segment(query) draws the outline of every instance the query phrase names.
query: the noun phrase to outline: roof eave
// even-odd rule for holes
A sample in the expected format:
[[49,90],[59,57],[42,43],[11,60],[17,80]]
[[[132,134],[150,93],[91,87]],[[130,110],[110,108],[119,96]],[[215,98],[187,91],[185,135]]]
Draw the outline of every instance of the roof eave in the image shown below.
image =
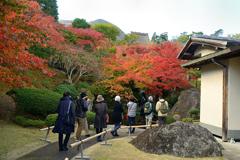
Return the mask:
[[190,47],[192,42],[192,41],[190,36],[188,40],[180,52],[177,57],[177,59],[181,59],[184,54],[189,47]]

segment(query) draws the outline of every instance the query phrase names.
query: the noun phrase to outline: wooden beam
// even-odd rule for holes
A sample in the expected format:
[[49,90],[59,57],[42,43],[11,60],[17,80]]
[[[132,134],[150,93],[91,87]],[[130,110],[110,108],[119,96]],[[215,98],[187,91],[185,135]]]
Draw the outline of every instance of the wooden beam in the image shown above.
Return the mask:
[[[158,127],[160,125],[156,124],[153,124],[155,125],[143,125],[135,126],[131,126],[132,129],[133,128],[137,128],[150,127]],[[130,128],[130,126],[124,126],[119,129],[125,129]]]
[[187,66],[192,67],[190,66],[195,65],[199,63],[199,64],[204,61],[211,60],[211,58],[217,57],[231,52],[231,50],[232,49],[228,48],[227,49],[217,52],[209,54],[197,59],[181,64],[182,67],[189,67]]
[[39,129],[39,131],[48,130],[50,128],[51,129],[55,127],[53,126],[50,127]]
[[224,67],[223,70],[223,101],[222,118],[222,141],[226,142],[227,141],[228,141],[227,137],[228,127],[228,67]]
[[88,138],[81,140],[83,141],[76,142],[72,144],[70,144],[70,147],[74,147],[79,145],[92,139],[102,135],[113,130],[112,128],[111,128],[107,130],[95,135]]

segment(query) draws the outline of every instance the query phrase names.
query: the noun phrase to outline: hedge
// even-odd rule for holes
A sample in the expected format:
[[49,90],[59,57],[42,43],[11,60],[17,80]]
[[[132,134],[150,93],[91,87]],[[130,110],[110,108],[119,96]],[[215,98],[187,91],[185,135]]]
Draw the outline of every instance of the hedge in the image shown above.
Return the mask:
[[74,99],[76,99],[78,95],[78,93],[75,87],[72,86],[68,84],[61,84],[63,85],[59,85],[54,91],[62,95],[64,95],[62,94],[66,91],[69,91],[71,93],[71,97]]
[[45,118],[45,122],[50,128],[50,126],[54,126],[57,118],[58,116],[57,112],[56,114],[50,114]]
[[21,116],[18,116],[14,118],[14,121],[18,124],[25,127],[34,126],[38,128],[40,128],[44,126],[45,124],[45,122],[40,120],[35,120],[27,119]]
[[191,118],[184,118],[183,117],[182,122],[188,122],[192,123],[193,122]]
[[56,113],[57,108],[59,103],[59,101],[62,97],[62,95],[58,93],[51,91],[47,90],[35,89],[25,88],[21,88],[23,89],[15,89],[11,90],[6,93],[8,95],[15,95],[13,96],[17,104],[17,105],[21,107],[27,112],[32,113],[38,115],[38,114],[42,115],[46,115],[54,113]]
[[90,125],[94,123],[95,121],[95,119],[96,113],[92,112],[88,111],[90,112],[87,112],[87,118],[86,116],[88,123],[88,125]]
[[176,122],[176,119],[172,118],[174,117],[167,116],[166,121],[167,121],[167,125],[168,124],[175,122]]

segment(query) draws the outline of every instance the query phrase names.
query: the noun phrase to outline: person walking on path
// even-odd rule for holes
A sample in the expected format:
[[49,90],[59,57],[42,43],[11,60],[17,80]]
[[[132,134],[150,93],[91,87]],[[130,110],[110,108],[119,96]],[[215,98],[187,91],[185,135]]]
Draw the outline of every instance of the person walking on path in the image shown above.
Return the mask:
[[122,116],[123,108],[121,103],[120,105],[120,100],[121,100],[120,96],[116,96],[115,99],[113,111],[113,120],[115,124],[114,130],[112,131],[111,132],[112,135],[115,136],[119,136],[117,133],[117,131],[121,126],[120,122],[122,122]]
[[77,131],[76,134],[76,141],[79,141],[81,136],[81,134],[84,124],[85,112],[88,111],[87,104],[86,106],[86,101],[84,100],[86,96],[87,96],[85,92],[83,92],[80,94],[80,98],[79,98],[75,101],[77,102],[76,113],[76,118],[78,125]]
[[[63,97],[60,100],[57,110],[58,115],[57,120],[56,120],[54,129],[51,131],[54,133],[59,133],[59,138],[58,136],[59,144],[59,151],[63,151],[63,150],[67,151],[68,150],[67,145],[71,133],[74,133],[74,125],[70,126],[71,125],[66,125],[64,121],[66,119],[68,110],[69,110],[69,114],[73,119],[74,123],[76,121],[75,116],[74,103],[71,97],[71,96],[70,92],[67,91],[63,93]],[[64,143],[62,143],[63,141],[63,134],[66,134],[64,141]]]
[[[86,137],[90,137],[89,130],[88,132],[88,127],[87,114],[87,110],[85,113],[84,124],[84,126]],[[88,108],[88,104],[89,100],[87,95],[84,100],[86,101],[86,104]]]
[[168,109],[168,102],[164,100],[162,96],[161,97],[160,95],[159,100],[156,105],[156,110],[158,113],[158,122],[159,126],[161,126],[163,122],[164,127],[166,124],[166,120]]
[[[108,108],[106,103],[104,101],[104,97],[103,99],[102,95],[98,95],[97,98],[97,102],[94,107],[95,113],[96,113],[94,125],[94,128],[96,128],[96,134],[100,133],[101,131],[102,133],[103,128],[107,128],[107,123],[105,117],[106,113],[108,112]],[[98,136],[97,139],[97,141],[101,142],[102,141],[101,136]]]
[[[128,125],[131,126],[131,123],[132,121],[133,123],[132,127],[133,126],[135,126],[136,111],[137,105],[135,102],[135,98],[133,97],[131,97],[130,100],[127,105],[128,107]],[[134,127],[131,132],[130,128],[129,131],[130,129],[130,133],[134,133],[135,129]]]
[[[146,104],[145,102],[145,107],[146,105],[149,101],[150,105],[150,108],[151,112],[147,114],[145,112],[146,125],[152,125],[152,121],[155,111],[155,107],[153,103],[153,97],[151,96],[149,96],[148,101]],[[146,127],[147,129],[151,127]]]
[[143,91],[139,92],[139,93],[141,97],[141,100],[139,104],[139,106],[140,112],[139,110],[140,113],[139,114],[140,116],[138,122],[145,123],[145,119],[144,108],[146,102],[147,102],[146,98],[147,99],[145,94],[144,91]]

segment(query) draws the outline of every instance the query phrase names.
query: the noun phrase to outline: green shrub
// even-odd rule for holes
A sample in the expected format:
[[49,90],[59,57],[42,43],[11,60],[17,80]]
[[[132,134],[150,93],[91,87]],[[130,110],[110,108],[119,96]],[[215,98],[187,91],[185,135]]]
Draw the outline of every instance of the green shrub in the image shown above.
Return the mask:
[[14,118],[14,122],[20,125],[24,123],[26,120],[27,119],[21,116],[17,116]]
[[106,95],[108,92],[107,88],[106,88],[104,83],[102,82],[97,82],[92,85],[91,86],[91,92],[95,95],[93,96],[102,95]]
[[192,118],[196,119],[197,117],[197,115],[196,114],[192,114]]
[[59,85],[54,91],[62,95],[64,95],[62,94],[66,91],[69,91],[71,93],[71,97],[74,99],[76,99],[78,94],[78,93],[75,87],[72,86],[68,84],[61,84],[63,85]]
[[26,127],[33,126],[39,128],[43,127],[45,124],[45,122],[41,120],[35,120],[30,119],[26,120],[25,122],[23,122],[22,126]]
[[175,121],[177,120],[172,117],[167,116],[166,121],[167,121],[167,125],[168,124],[175,122],[177,122]]
[[32,113],[36,115],[40,114],[41,115],[46,115],[54,113],[56,113],[57,108],[59,103],[59,101],[62,97],[63,96],[55,92],[47,90],[35,89],[23,88],[21,89],[15,89],[11,90],[6,93],[8,95],[14,95],[15,100],[18,106],[22,107],[26,112]]
[[91,89],[90,85],[86,82],[79,82],[73,87],[77,88],[75,89],[78,90],[82,88],[87,88],[90,92],[91,90]]
[[88,125],[90,125],[94,123],[95,121],[95,119],[96,113],[92,112],[88,111],[90,112],[87,112],[87,117]]
[[50,82],[46,81],[43,81],[42,83],[44,87],[48,88],[52,87],[51,86]]
[[178,96],[176,95],[171,94],[171,96],[166,98],[165,100],[169,103],[169,106],[174,106],[174,105],[178,100]]
[[58,116],[57,112],[56,114],[49,114],[45,119],[45,124],[49,126],[54,126],[57,118]]
[[14,121],[18,124],[25,127],[32,126],[34,126],[38,128],[43,127],[45,124],[45,122],[40,120],[34,120],[28,119],[28,120],[25,118],[21,116],[18,116],[14,118]]
[[200,119],[196,119],[198,120],[193,120],[193,122],[200,122]]
[[183,117],[182,122],[188,122],[192,123],[193,122],[191,118],[184,118]]
[[188,112],[190,117],[192,117],[192,115],[198,116],[196,115],[198,115],[200,111],[197,109],[190,109],[192,110],[188,110],[190,111]]

